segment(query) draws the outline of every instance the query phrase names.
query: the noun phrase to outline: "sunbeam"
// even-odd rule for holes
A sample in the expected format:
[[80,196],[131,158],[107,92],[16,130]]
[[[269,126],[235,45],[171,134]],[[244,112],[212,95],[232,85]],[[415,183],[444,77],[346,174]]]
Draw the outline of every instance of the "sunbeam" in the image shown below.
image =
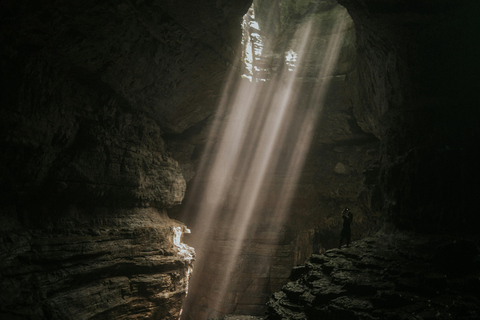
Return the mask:
[[[256,232],[260,224],[264,226],[262,231],[274,236],[270,243],[277,243],[288,216],[291,203],[312,139],[313,132],[320,117],[333,70],[337,62],[343,35],[342,31],[348,18],[345,12],[339,12],[330,30],[320,30],[318,22],[314,18],[306,19],[294,34],[284,55],[283,63],[269,79],[265,79],[266,71],[260,67],[263,47],[258,25],[254,20],[254,12],[251,8],[244,21],[244,55],[245,70],[241,80],[236,77],[239,67],[235,66],[225,86],[223,95],[211,128],[208,144],[199,168],[206,178],[192,188],[195,200],[201,199],[201,205],[196,207],[186,205],[186,210],[193,210],[196,218],[192,225],[195,235],[193,245],[197,252],[196,269],[192,277],[190,295],[187,299],[183,319],[202,319],[206,316],[211,317],[221,316],[227,312],[234,312],[238,281],[234,274],[243,268],[242,254],[249,237]],[[319,32],[330,35],[321,63],[312,70],[312,61],[317,61],[319,57],[313,56],[315,42],[310,41],[317,37]],[[264,204],[264,190],[275,188],[277,201],[273,214],[265,217],[261,211]],[[257,268],[268,273],[272,263],[273,252],[259,256]],[[193,316],[193,301],[197,299],[207,300],[210,310]],[[207,284],[201,282],[203,272],[215,272],[215,280]],[[217,250],[221,251],[221,258],[214,261],[208,259],[209,255]],[[217,248],[219,238],[225,239],[225,248]],[[277,172],[282,172],[281,183],[275,176]],[[300,108],[301,101],[307,101],[307,107]],[[312,71],[316,71],[316,77],[311,76]]]

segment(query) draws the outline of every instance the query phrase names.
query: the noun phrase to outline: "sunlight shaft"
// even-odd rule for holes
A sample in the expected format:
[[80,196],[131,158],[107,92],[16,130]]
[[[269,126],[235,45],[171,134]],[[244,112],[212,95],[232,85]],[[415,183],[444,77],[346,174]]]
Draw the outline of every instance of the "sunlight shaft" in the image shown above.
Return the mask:
[[[263,81],[248,81],[255,78],[255,68],[246,68],[252,73],[240,81],[236,80],[233,72],[226,84],[217,114],[213,121],[207,146],[198,171],[205,173],[200,185],[196,185],[193,189],[201,203],[196,209],[194,226],[198,233],[194,245],[197,251],[196,273],[207,268],[206,263],[216,263],[216,267],[208,266],[210,270],[217,269],[217,276],[214,282],[203,288],[195,288],[198,293],[204,292],[210,302],[210,308],[215,311],[209,316],[222,316],[222,304],[234,304],[233,296],[229,294],[236,284],[234,274],[242,265],[241,258],[245,245],[255,232],[260,222],[269,222],[265,232],[279,235],[288,217],[290,208],[312,140],[313,134],[320,117],[332,74],[339,55],[342,39],[342,30],[345,26],[346,16],[339,16],[330,33],[330,37],[314,83],[307,83],[310,61],[315,60],[311,39],[316,37],[319,30],[312,19],[300,27],[290,48],[285,53],[284,65],[273,78]],[[266,191],[276,178],[276,172],[280,172],[281,182],[278,187],[277,202],[271,216],[262,216]],[[217,237],[223,239],[228,248],[217,261],[206,261]],[[261,55],[260,50],[255,53],[253,45],[245,47],[248,51],[243,59],[255,62],[255,55]],[[203,275],[194,273],[191,285],[196,287]],[[264,265],[269,266],[272,258],[267,256],[261,259]]]

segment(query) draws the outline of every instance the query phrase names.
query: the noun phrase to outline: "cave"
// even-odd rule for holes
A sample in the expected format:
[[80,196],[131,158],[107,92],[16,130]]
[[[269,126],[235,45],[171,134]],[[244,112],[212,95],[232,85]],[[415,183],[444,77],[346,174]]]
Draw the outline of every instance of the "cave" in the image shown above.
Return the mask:
[[[478,157],[480,153],[480,41],[476,33],[480,29],[478,1],[414,0],[201,0],[61,1],[3,0],[0,5],[1,24],[0,167],[0,319],[150,319],[181,320],[426,319],[478,319],[480,315],[480,255],[476,199],[480,193]],[[342,214],[347,206],[353,214],[351,245],[339,247]]]

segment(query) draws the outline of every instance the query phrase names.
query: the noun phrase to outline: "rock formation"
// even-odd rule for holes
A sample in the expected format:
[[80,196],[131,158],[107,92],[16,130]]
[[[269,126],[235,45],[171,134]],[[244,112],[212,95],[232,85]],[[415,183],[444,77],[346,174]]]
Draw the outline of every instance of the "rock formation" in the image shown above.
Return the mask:
[[478,41],[472,38],[472,32],[478,24],[473,14],[480,9],[474,1],[461,1],[455,4],[445,1],[432,2],[428,1],[365,1],[361,4],[354,1],[338,1],[347,8],[355,24],[357,56],[355,76],[350,78],[351,97],[355,116],[360,127],[381,139],[380,180],[387,218],[402,228],[421,230],[428,232],[475,232],[478,219],[473,213],[478,186],[475,180],[479,175],[478,167],[474,163],[474,156],[478,151],[479,127],[473,122],[479,117],[479,109],[474,107],[478,102],[478,95],[474,94],[479,82],[479,64],[476,57],[480,50]]
[[[0,182],[1,282],[0,318],[5,319],[179,319],[194,256],[191,249],[180,244],[175,231],[181,230],[183,224],[168,217],[165,210],[180,203],[184,196],[186,185],[180,166],[169,153],[163,137],[166,132],[180,132],[209,116],[226,71],[233,58],[233,48],[241,33],[237,23],[250,4],[246,2],[196,1],[73,2],[2,1],[0,8],[1,22]],[[206,73],[208,81],[201,80]]]
[[480,283],[478,276],[480,251],[474,242],[464,239],[460,241],[442,236],[426,237],[409,234],[380,234],[357,242],[349,248],[333,249],[322,255],[315,254],[310,257],[306,264],[293,268],[291,275],[291,282],[285,285],[280,292],[275,293],[269,303],[269,311],[268,320],[285,319],[430,319],[477,319],[480,313],[479,303]]
[[[193,260],[193,249],[180,248],[174,244],[174,229],[183,227],[181,223],[170,220],[165,213],[152,208],[123,209],[119,208],[66,208],[60,212],[42,212],[40,208],[29,208],[19,215],[12,206],[11,211],[2,212],[2,230],[4,234],[0,243],[2,250],[2,288],[0,316],[4,319],[136,319],[140,318],[165,319],[178,319],[182,308]],[[36,216],[37,221],[22,222],[28,216]]]
[[[187,290],[193,252],[178,242],[178,231],[189,225],[196,211],[178,205],[182,202],[198,203],[188,188],[205,178],[198,165],[221,91],[230,68],[240,56],[237,50],[241,37],[241,20],[252,0],[141,0],[120,2],[4,0],[0,5],[0,225],[0,319],[178,319]],[[477,160],[479,131],[478,91],[480,46],[477,38],[479,5],[477,1],[339,0],[351,17],[340,59],[293,204],[291,214],[277,244],[265,230],[273,206],[266,205],[257,225],[259,232],[246,244],[245,263],[234,276],[240,280],[220,313],[263,313],[269,295],[283,286],[293,266],[302,263],[319,247],[335,247],[341,222],[340,211],[347,204],[355,212],[354,240],[372,233],[383,225],[420,234],[379,235],[347,249],[328,251],[326,256],[314,255],[304,267],[294,268],[293,279],[271,302],[271,317],[322,315],[371,318],[394,317],[393,312],[416,312],[415,317],[432,318],[431,310],[469,319],[477,315],[478,273],[449,265],[449,256],[476,268],[476,237],[460,243],[455,233],[476,233],[478,222],[474,201],[479,193]],[[288,1],[257,0],[259,23],[274,39],[269,58],[278,60],[301,17],[314,12],[327,18],[332,10],[341,9],[335,1]],[[207,283],[216,280],[216,261],[229,246],[229,237],[213,238],[216,247],[209,264],[196,270]],[[207,295],[196,304],[206,317],[210,303]],[[276,202],[274,188],[264,191],[267,204]],[[257,261],[267,253],[273,264],[263,268]],[[426,244],[436,248],[435,255],[423,256]],[[219,222],[207,232],[228,228]],[[267,23],[267,13],[276,13],[272,24]],[[405,274],[398,262],[409,266]],[[467,246],[463,252],[455,242]],[[283,179],[280,173],[272,185]],[[324,42],[325,34],[314,41]]]

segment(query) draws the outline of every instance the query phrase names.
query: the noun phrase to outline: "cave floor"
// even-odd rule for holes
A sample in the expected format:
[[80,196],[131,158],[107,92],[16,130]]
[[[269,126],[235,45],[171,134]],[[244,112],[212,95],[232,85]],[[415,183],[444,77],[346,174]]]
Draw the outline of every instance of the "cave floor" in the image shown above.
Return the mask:
[[269,308],[267,320],[308,319],[407,319],[412,320],[445,319],[480,319],[480,258],[477,239],[465,236],[423,235],[381,232],[372,237],[357,241],[347,248],[329,250],[324,254],[313,254],[305,264],[293,269],[290,278],[291,282],[287,283],[280,292],[275,293],[268,304]]

